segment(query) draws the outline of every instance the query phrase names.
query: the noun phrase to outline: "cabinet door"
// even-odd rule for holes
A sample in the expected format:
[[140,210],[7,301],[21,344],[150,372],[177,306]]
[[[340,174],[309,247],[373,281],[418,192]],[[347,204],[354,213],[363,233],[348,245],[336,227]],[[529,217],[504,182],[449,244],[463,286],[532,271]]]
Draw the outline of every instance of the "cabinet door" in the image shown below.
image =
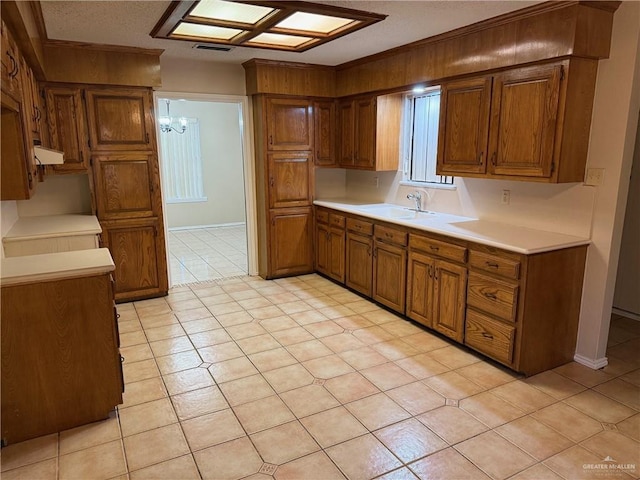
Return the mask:
[[354,166],[362,168],[375,168],[376,140],[376,97],[370,97],[361,99],[355,101],[355,109],[354,113],[355,121],[355,155]]
[[332,101],[314,102],[314,118],[315,128],[314,137],[316,154],[315,157],[315,165],[320,166],[337,166],[335,142],[336,134],[336,130],[335,103]]
[[310,167],[310,157],[308,152],[285,152],[281,153],[272,153],[268,154],[269,183],[269,200],[270,208],[274,208],[306,206],[311,204]]
[[104,152],[115,151],[122,151],[151,150],[155,149],[155,141],[152,103],[150,90],[146,89],[122,88],[109,88],[107,89],[86,89],[86,96],[90,142],[92,151]]
[[154,216],[160,208],[158,177],[157,171],[158,165],[156,155],[139,154],[129,154],[97,155],[92,158],[98,217],[101,220],[108,220]]
[[46,94],[48,115],[50,144],[53,149],[64,151],[64,165],[53,165],[53,171],[64,172],[81,172],[87,170],[88,154],[86,150],[87,143],[86,126],[81,90],[79,88],[57,87],[47,87],[45,90]]
[[348,232],[346,238],[346,277],[345,282],[347,286],[369,297],[372,296],[373,265],[372,251],[373,249],[373,241],[372,237]]
[[467,268],[440,260],[435,260],[434,266],[433,317],[433,328],[443,334],[461,343],[464,336],[465,299],[467,279]]
[[432,311],[433,301],[433,287],[434,259],[428,256],[420,254],[416,252],[410,252],[408,256],[407,293],[406,315],[410,318],[428,327],[432,327],[433,321]]
[[338,228],[329,228],[329,270],[328,275],[337,281],[344,283],[345,279],[345,231]]
[[305,99],[267,98],[267,136],[268,150],[311,150],[313,145],[313,120],[311,102]]
[[374,242],[373,281],[373,299],[401,313],[405,312],[406,273],[407,253],[405,248],[399,247],[376,241]]
[[308,273],[313,272],[313,247],[312,234],[313,217],[311,208],[290,209],[272,210],[270,214],[270,278],[284,276]]
[[338,162],[340,166],[345,167],[353,166],[354,160],[354,145],[355,129],[354,106],[354,102],[350,100],[339,102],[337,110],[337,122],[338,144]]
[[130,300],[166,294],[168,285],[164,236],[159,220],[155,217],[146,219],[104,222],[100,223],[103,229],[102,236],[102,246],[109,249],[115,265],[115,298],[120,301]]
[[1,124],[0,133],[1,137],[0,146],[1,150],[0,173],[0,200],[20,200],[29,199],[33,194],[36,184],[33,168],[33,156],[27,148],[28,136],[25,136],[23,114],[20,103],[9,96],[3,90],[1,98]]
[[462,173],[484,173],[486,169],[486,164],[491,95],[491,76],[446,83],[442,86],[440,111],[437,168],[437,173],[443,175],[454,175]]
[[511,70],[495,75],[494,80],[490,133],[491,164],[489,168],[490,173],[498,175],[511,175],[533,177],[550,177],[552,173],[553,154],[557,120],[561,73],[562,65],[542,65]]
[[330,246],[329,227],[324,224],[317,224],[316,231],[316,270],[321,273],[328,275],[330,270],[329,265]]
[[21,76],[20,55],[16,44],[11,34],[7,28],[4,22],[2,22],[1,39],[2,48],[1,59],[1,70],[0,74],[1,84],[3,92],[12,95],[16,100],[20,99],[21,93]]

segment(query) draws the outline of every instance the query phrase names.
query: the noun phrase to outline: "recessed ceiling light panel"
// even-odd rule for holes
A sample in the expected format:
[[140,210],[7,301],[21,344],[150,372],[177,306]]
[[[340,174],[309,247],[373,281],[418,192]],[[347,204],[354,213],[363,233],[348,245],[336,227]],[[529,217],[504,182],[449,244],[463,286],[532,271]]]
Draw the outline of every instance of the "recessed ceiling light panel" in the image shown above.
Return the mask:
[[242,30],[236,29],[189,23],[182,23],[174,30],[173,35],[177,35],[193,37],[199,37],[204,39],[219,40],[229,40],[242,32]]
[[340,7],[303,1],[227,0],[174,0],[169,6],[152,31],[151,37],[270,49],[302,52],[378,22],[385,19],[385,15]]
[[285,29],[315,32],[327,34],[354,22],[352,19],[302,12],[296,12],[277,24],[276,27]]
[[268,7],[238,3],[220,0],[201,0],[190,13],[190,16],[195,16],[218,20],[244,23],[253,25],[275,10]]

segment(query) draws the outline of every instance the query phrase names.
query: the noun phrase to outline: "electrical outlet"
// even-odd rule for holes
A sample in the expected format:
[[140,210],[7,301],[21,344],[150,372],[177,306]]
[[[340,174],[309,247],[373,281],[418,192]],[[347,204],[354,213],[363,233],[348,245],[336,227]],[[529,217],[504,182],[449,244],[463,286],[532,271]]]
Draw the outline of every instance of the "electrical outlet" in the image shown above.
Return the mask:
[[509,205],[510,203],[510,190],[503,190],[502,193],[501,200],[501,204],[505,205]]
[[379,177],[375,176],[374,178],[373,176],[373,181],[372,183],[375,188],[379,188]]
[[593,186],[597,186],[601,185],[604,179],[604,168],[588,168],[587,171],[585,181],[585,185]]

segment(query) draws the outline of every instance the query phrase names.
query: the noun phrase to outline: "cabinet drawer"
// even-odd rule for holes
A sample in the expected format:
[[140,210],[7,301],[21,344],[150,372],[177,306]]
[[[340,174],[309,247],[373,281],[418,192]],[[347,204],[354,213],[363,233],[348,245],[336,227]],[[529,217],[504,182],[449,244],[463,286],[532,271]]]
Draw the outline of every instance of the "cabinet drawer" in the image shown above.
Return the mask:
[[365,235],[373,235],[373,223],[353,218],[347,218],[347,229]]
[[374,225],[374,234],[375,238],[381,241],[389,243],[396,244],[402,246],[406,246],[408,234],[405,232],[391,228],[378,225]]
[[330,213],[329,216],[329,224],[335,226],[343,228],[345,227],[345,217],[341,215]]
[[451,244],[415,234],[409,234],[409,245],[411,249],[453,260],[461,263],[465,262],[467,248]]
[[515,333],[515,328],[511,326],[492,319],[470,309],[468,309],[466,314],[465,331],[465,344],[497,360],[511,365],[513,356]]
[[469,253],[469,266],[475,268],[508,278],[517,280],[519,278],[520,268],[520,262],[516,260],[501,257],[489,254],[471,250]]
[[515,321],[517,304],[518,286],[496,280],[486,276],[470,272],[468,280],[467,299],[467,304],[508,321]]
[[316,218],[317,222],[322,223],[329,223],[329,212],[325,210],[316,210]]

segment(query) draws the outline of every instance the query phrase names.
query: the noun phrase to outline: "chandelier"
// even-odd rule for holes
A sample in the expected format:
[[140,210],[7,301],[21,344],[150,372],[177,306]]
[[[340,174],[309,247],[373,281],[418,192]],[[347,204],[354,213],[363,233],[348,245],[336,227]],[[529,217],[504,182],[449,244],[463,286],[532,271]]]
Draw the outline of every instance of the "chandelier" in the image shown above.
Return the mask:
[[178,120],[180,127],[179,129],[172,126],[174,119],[170,115],[170,100],[166,98],[166,115],[162,116],[158,118],[160,129],[162,133],[168,133],[172,131],[182,134],[185,132],[187,124],[187,118],[181,116]]

